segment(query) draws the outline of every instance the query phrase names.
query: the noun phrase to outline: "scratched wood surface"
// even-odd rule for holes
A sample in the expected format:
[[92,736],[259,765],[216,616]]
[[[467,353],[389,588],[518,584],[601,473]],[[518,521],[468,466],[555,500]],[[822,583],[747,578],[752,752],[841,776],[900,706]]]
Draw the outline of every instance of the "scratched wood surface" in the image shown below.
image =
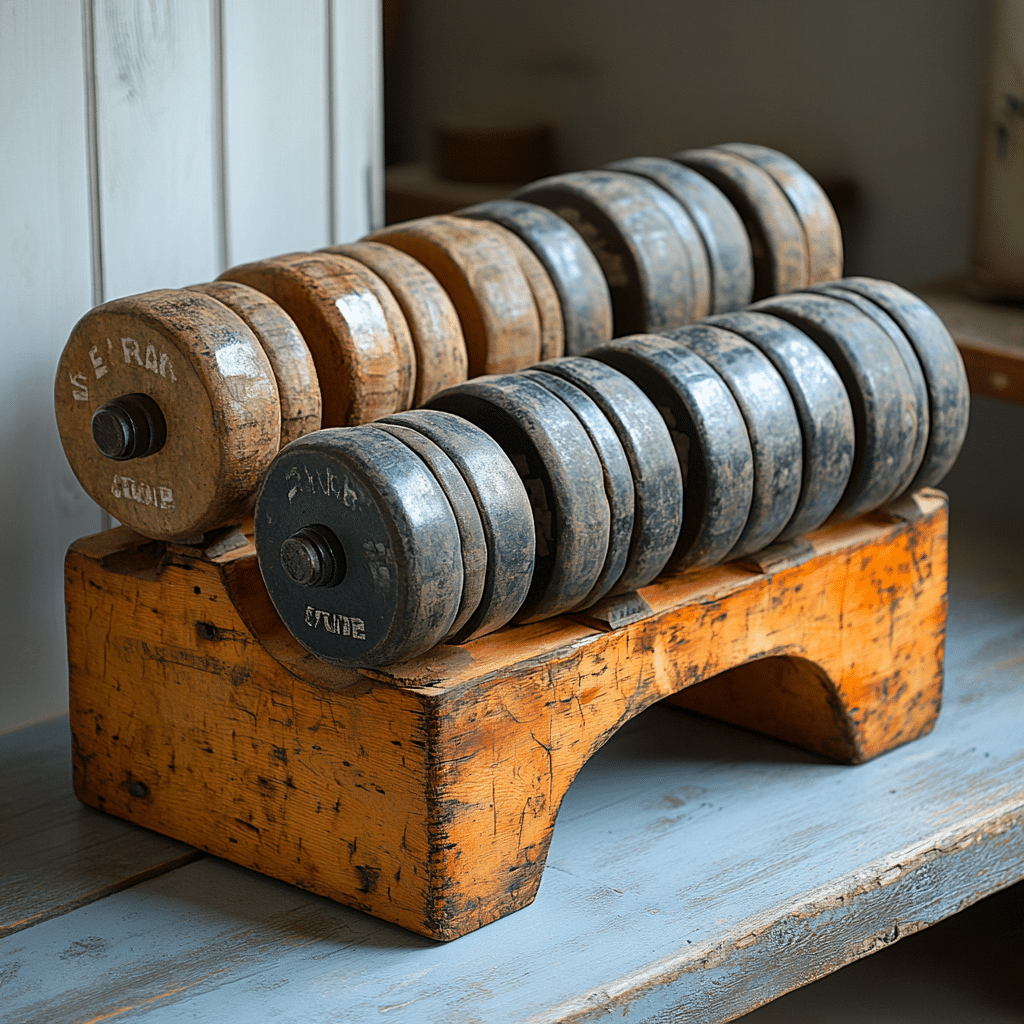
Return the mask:
[[[106,1015],[150,1023],[202,1019],[251,1021],[256,1006],[264,1019],[316,1021],[361,1020],[383,1013],[400,1022],[605,1020],[609,1012],[630,1021],[724,1021],[911,933],[1024,876],[1024,715],[1019,668],[1024,661],[1024,591],[1021,559],[1006,556],[1013,520],[986,532],[976,528],[985,503],[967,508],[953,539],[945,707],[932,734],[862,766],[836,766],[782,744],[657,705],[624,727],[584,768],[564,800],[539,896],[530,907],[444,946],[219,860],[206,858],[0,940],[0,1001],[10,1022],[51,1019],[82,1022]],[[41,809],[65,793],[29,779]],[[112,830],[127,826],[99,817]]]

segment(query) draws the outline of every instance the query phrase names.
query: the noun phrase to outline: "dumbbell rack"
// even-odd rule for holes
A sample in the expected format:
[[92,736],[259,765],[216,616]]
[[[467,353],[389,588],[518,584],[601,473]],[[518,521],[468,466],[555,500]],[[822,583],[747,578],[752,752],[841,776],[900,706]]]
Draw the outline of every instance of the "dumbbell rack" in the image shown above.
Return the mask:
[[346,670],[319,662],[298,645],[276,616],[262,582],[251,541],[238,530],[207,538],[205,547],[149,541],[124,528],[81,539],[67,553],[66,588],[75,792],[88,804],[436,939],[450,940],[529,904],[537,894],[560,801],[578,771],[617,728],[662,697],[708,715],[761,731],[841,762],[862,762],[930,731],[940,706],[946,611],[946,498],[925,488],[860,519],[834,525],[741,562],[657,580],[632,602],[633,622],[611,629],[615,608],[604,619],[565,617],[503,630],[462,647],[441,646],[413,661],[379,670]]

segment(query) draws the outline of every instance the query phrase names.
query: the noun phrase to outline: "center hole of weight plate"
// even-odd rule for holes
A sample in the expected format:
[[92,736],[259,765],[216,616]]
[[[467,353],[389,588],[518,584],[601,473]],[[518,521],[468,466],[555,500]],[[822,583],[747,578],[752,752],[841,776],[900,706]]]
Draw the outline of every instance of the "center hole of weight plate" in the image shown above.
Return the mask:
[[333,531],[320,523],[302,528],[282,543],[280,551],[280,563],[287,576],[297,585],[305,587],[329,587],[338,585],[344,578],[347,566],[343,547]]
[[94,412],[91,421],[91,430],[94,441],[102,454],[108,458],[118,461],[126,461],[151,455],[161,450],[166,440],[166,423],[160,408],[150,396],[140,393],[121,396],[102,405]]

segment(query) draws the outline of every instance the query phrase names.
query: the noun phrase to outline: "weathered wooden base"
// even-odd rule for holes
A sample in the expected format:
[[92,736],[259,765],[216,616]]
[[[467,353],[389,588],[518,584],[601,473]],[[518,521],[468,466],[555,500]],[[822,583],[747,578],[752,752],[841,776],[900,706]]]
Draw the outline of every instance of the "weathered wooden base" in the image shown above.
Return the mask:
[[939,710],[946,615],[946,504],[943,494],[926,489],[881,512],[819,531],[802,542],[700,573],[660,579],[642,592],[652,614],[615,630],[602,631],[595,622],[564,618],[510,628],[462,647],[440,646],[419,659],[384,670],[349,671],[319,663],[289,636],[269,603],[251,546],[202,551],[146,541],[124,529],[82,539],[67,554],[66,585],[75,788],[81,801],[437,939],[450,940],[529,904],[537,892],[559,803],[581,766],[622,724],[661,698],[772,734],[838,760],[860,762],[930,731]]

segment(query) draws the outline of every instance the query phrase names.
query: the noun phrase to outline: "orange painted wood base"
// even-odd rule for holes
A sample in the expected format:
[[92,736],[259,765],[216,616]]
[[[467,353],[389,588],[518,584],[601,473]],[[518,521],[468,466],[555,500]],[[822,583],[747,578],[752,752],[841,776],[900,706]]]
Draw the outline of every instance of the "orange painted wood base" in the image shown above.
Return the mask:
[[946,498],[925,489],[867,517],[822,529],[803,540],[710,570],[661,578],[642,591],[652,614],[617,630],[603,631],[587,619],[560,618],[504,630],[461,647],[440,646],[418,659],[383,670],[345,670],[318,662],[290,637],[268,601],[251,544],[198,549],[147,541],[124,528],[81,539],[67,553],[66,586],[75,791],[83,802],[439,940],[450,940],[529,904],[537,893],[560,801],[582,765],[621,725],[661,698],[776,736],[843,762],[861,762],[930,731],[940,706],[946,614]]

